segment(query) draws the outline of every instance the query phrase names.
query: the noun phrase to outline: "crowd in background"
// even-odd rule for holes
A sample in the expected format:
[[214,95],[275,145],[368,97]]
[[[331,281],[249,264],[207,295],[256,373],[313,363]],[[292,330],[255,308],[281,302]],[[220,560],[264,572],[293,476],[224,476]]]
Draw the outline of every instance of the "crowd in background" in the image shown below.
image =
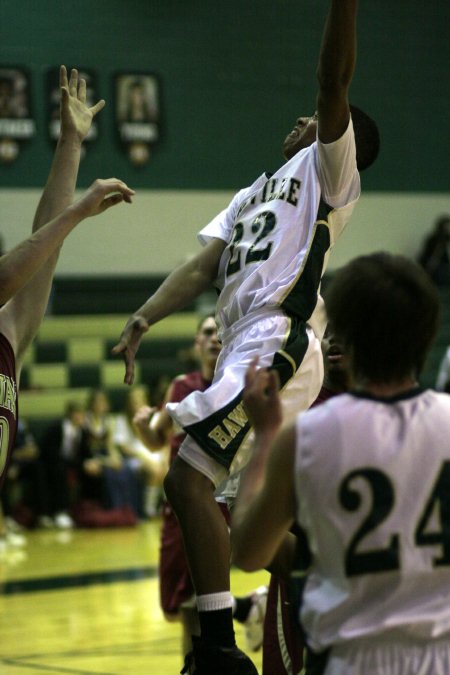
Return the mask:
[[142,444],[136,434],[132,417],[141,406],[149,404],[149,389],[143,386],[134,386],[127,391],[123,410],[112,412],[107,392],[99,389],[90,391],[85,406],[73,400],[67,403],[63,417],[52,422],[44,429],[38,441],[33,435],[24,419],[20,419],[15,447],[1,499],[0,540],[5,545],[24,545],[24,530],[35,527],[69,529],[75,526],[87,527],[132,526],[140,521],[158,515],[162,497],[162,482],[168,467],[168,454],[165,448],[154,455],[153,466],[138,459]]

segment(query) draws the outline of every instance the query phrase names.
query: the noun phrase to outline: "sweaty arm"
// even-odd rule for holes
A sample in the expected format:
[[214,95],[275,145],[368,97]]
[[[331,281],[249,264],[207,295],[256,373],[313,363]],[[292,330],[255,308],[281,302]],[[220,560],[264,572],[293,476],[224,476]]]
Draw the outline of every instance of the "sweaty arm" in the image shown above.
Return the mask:
[[212,284],[217,277],[220,259],[227,244],[221,239],[213,237],[197,255],[174,270],[166,279],[157,290],[128,320],[121,334],[119,341],[114,347],[112,352],[117,355],[121,354],[125,363],[125,372],[124,383],[131,385],[134,380],[134,369],[135,359],[143,334],[148,331],[149,327],[174,312],[184,307],[197,297]]
[[197,297],[213,283],[217,276],[220,259],[227,244],[223,240],[214,238],[194,257],[174,270],[166,279],[157,290],[135,314],[143,317],[149,326],[157,322],[163,318],[184,307]]
[[294,461],[295,453],[295,429],[292,425],[280,431],[268,450],[266,459],[263,446],[265,441],[256,437],[251,460],[243,472],[235,506],[232,513],[231,538],[233,562],[239,567],[248,572],[270,567],[284,543],[295,517]]
[[341,207],[358,197],[360,187],[356,164],[356,150],[348,100],[348,93],[356,64],[356,30],[357,0],[332,0],[324,28],[317,72],[319,87],[317,99],[318,129],[317,157],[318,171],[324,199],[330,206]]
[[317,99],[318,125],[318,133],[321,143],[332,143],[341,137],[347,128],[350,115],[348,99],[348,92],[355,68],[356,58],[356,20],[358,0],[332,0],[326,20],[321,44],[317,74],[319,89]]

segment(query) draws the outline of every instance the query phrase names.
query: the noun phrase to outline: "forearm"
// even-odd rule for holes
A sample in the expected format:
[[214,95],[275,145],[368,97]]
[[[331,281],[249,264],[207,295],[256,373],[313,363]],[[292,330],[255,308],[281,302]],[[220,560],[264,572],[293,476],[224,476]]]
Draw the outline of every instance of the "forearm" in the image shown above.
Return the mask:
[[248,537],[253,537],[255,524],[259,522],[258,510],[256,500],[263,488],[266,472],[267,459],[273,435],[265,437],[263,436],[256,436],[252,449],[252,455],[250,461],[242,473],[236,500],[232,513],[232,524],[231,535],[234,552],[238,551],[244,547],[244,543]]
[[74,195],[80,160],[81,142],[75,133],[62,134],[58,141],[48,179],[36,211],[33,223],[33,233],[60,213],[72,203]]
[[332,0],[324,29],[317,71],[321,91],[339,88],[347,88],[351,81],[355,67],[356,59],[356,20],[358,0]]
[[75,209],[68,209],[2,257],[0,268],[0,304],[4,304],[22,288],[26,285],[52,254],[58,251],[65,238],[81,219]]
[[155,451],[159,450],[165,446],[167,442],[165,436],[156,429],[152,429],[151,426],[147,425],[146,426],[136,425],[135,428],[137,434],[139,438],[146,447],[148,449],[151,451]]
[[186,263],[173,271],[166,279],[152,296],[134,314],[144,318],[149,325],[153,325],[170,314],[183,308],[191,302],[210,286],[212,279],[208,271],[198,264],[194,260]]

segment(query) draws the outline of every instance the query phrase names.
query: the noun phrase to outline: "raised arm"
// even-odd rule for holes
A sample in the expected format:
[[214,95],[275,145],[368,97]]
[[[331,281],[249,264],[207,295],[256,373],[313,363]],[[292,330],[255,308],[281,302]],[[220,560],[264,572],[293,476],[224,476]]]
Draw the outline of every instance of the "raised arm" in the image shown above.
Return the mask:
[[166,279],[157,290],[128,320],[117,344],[112,350],[114,354],[122,354],[125,362],[126,369],[124,382],[131,385],[134,379],[134,367],[135,357],[144,333],[148,331],[149,327],[169,315],[187,305],[209,287],[217,277],[220,258],[226,246],[225,242],[220,239],[212,239],[196,256],[174,270]]
[[319,90],[317,98],[318,126],[318,133],[320,140],[324,143],[331,143],[341,137],[348,125],[350,115],[348,97],[348,92],[355,68],[356,58],[356,19],[358,4],[358,0],[331,0],[323,34],[317,70],[317,75],[319,83]]
[[[62,66],[60,72],[61,102],[61,131],[48,179],[36,212],[33,224],[33,232],[37,235],[40,228],[57,216],[72,203],[80,159],[81,145],[89,130],[93,118],[104,105],[104,101],[100,101],[90,109],[86,104],[86,84],[84,80],[79,80],[77,71],[73,69],[68,82],[66,68]],[[58,224],[54,232],[58,246],[50,247],[50,238],[36,236],[31,242],[31,248],[38,257],[28,270],[23,263],[27,255],[14,261],[18,266],[17,274],[21,284],[25,283],[26,276],[34,268],[32,279],[13,298],[4,309],[0,318],[0,327],[11,339],[19,368],[24,351],[34,336],[42,320],[48,300],[51,284],[60,246],[64,238],[79,221],[77,217],[81,212],[69,212]],[[18,252],[22,256],[31,249],[27,245]]]

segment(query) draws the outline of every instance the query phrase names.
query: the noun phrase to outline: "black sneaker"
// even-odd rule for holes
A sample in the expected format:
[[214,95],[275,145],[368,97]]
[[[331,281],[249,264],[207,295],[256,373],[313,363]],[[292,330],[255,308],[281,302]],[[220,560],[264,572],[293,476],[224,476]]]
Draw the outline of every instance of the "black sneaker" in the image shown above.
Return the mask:
[[258,675],[258,671],[253,663],[244,652],[243,652],[236,646],[229,648],[220,647],[206,643],[198,638],[193,638],[193,651],[186,656],[182,674],[193,675]]

